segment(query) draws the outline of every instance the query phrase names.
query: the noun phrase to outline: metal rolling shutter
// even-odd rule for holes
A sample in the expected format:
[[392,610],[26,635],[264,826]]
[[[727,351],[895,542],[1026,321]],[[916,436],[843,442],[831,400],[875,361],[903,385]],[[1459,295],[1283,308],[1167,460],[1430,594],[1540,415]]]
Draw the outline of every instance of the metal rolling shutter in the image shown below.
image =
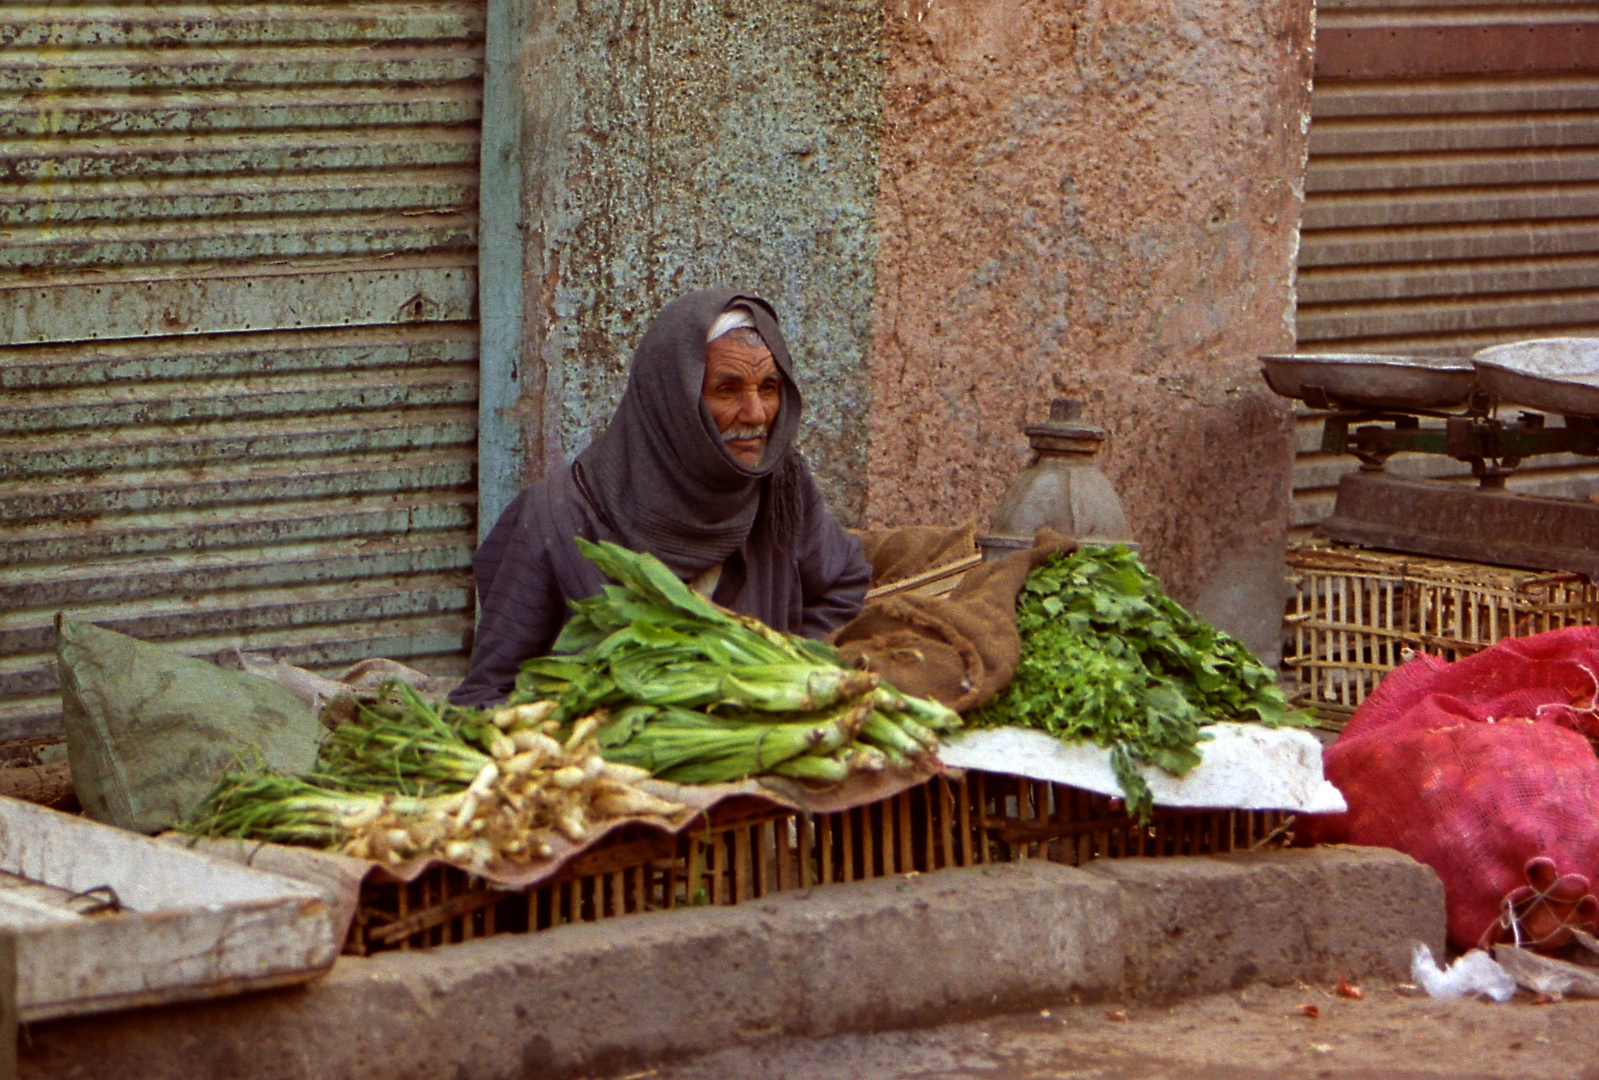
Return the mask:
[[[1316,74],[1298,281],[1298,342],[1302,351],[1409,352],[1464,355],[1489,344],[1552,335],[1599,336],[1599,6],[1526,3],[1488,8],[1440,0],[1381,5],[1367,0],[1323,0],[1318,6]],[[1293,524],[1305,533],[1330,512],[1338,478],[1355,463],[1318,454],[1320,427],[1308,419],[1300,424]],[[1599,466],[1590,458],[1541,458],[1514,476],[1511,487],[1579,498],[1599,490]],[[1467,469],[1444,458],[1395,459],[1388,469],[1407,475],[1462,476]]]
[[252,648],[321,670],[383,655],[434,670],[459,670],[471,625],[469,559],[476,538],[474,476],[477,396],[476,241],[483,12],[479,3],[0,4],[0,738],[42,737],[59,729],[51,624],[56,610],[201,656]]

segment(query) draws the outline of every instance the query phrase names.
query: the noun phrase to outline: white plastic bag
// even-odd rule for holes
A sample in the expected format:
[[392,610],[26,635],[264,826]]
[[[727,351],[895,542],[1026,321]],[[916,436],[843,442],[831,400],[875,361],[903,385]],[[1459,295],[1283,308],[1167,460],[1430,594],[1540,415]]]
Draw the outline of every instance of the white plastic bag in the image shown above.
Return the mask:
[[1416,944],[1413,955],[1412,981],[1423,987],[1433,999],[1451,1000],[1469,996],[1486,996],[1499,1003],[1507,1001],[1515,994],[1517,987],[1516,979],[1486,952],[1474,949],[1461,956],[1446,970],[1439,967],[1426,944]]

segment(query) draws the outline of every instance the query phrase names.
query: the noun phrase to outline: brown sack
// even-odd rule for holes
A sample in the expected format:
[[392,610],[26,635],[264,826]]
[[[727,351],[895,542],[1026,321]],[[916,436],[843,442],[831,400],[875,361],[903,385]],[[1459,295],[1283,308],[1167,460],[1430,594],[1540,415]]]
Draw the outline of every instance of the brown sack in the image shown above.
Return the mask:
[[938,597],[902,595],[870,602],[863,613],[839,630],[831,640],[851,659],[860,659],[892,685],[906,694],[933,698],[961,712],[981,706],[1008,685],[1020,660],[1021,642],[1016,626],[1015,601],[1029,573],[1056,553],[1075,551],[1078,545],[1050,529],[1040,529],[1032,548],[975,567],[951,593]]
[[876,588],[914,577],[924,572],[977,554],[975,522],[954,527],[921,526],[858,532],[865,556],[872,566],[872,586]]

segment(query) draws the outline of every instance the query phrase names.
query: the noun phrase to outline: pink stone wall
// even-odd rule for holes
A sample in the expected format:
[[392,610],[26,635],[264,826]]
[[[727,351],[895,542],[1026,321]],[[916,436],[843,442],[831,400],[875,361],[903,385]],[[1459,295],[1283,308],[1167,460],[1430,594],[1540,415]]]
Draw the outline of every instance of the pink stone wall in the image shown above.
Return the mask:
[[886,0],[877,293],[865,517],[871,525],[987,520],[1005,487],[1028,462],[1022,424],[1044,417],[1052,396],[1085,397],[1087,418],[1110,431],[1101,463],[1121,493],[1146,557],[1175,595],[1188,601],[1229,553],[1279,542],[1287,523],[1292,447],[1289,411],[1259,380],[1256,354],[1293,348],[1293,269],[1301,202],[1310,77],[1311,0]]

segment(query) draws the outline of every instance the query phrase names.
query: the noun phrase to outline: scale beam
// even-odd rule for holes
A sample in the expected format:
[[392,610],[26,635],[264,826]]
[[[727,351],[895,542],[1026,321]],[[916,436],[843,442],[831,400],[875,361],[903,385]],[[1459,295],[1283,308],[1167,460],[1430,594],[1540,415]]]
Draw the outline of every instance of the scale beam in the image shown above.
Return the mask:
[[1391,455],[1404,452],[1445,456],[1468,463],[1485,487],[1502,487],[1504,478],[1526,458],[1559,453],[1599,457],[1599,427],[1592,418],[1567,416],[1564,427],[1547,427],[1542,413],[1522,413],[1518,420],[1508,421],[1473,415],[1445,417],[1443,426],[1422,427],[1417,416],[1385,413],[1341,412],[1328,415],[1324,421],[1322,451],[1333,455],[1351,454],[1361,461],[1363,471],[1380,471]]

